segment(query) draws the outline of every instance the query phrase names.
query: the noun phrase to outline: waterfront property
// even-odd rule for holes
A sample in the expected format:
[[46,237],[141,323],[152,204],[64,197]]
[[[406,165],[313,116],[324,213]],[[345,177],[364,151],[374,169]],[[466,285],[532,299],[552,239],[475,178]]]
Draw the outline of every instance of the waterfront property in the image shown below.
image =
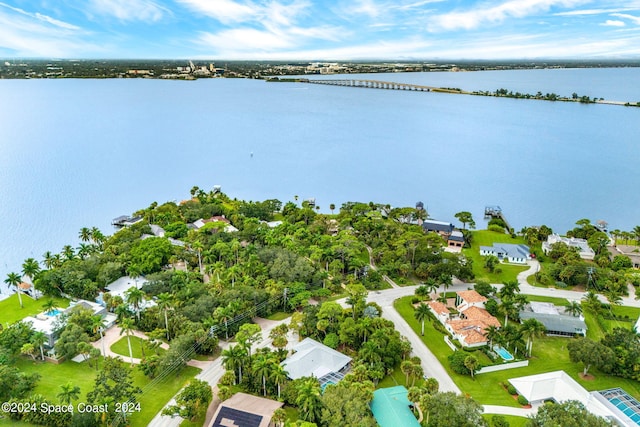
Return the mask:
[[532,318],[537,320],[545,326],[547,335],[562,336],[566,336],[573,337],[577,335],[586,336],[587,326],[582,315],[578,317],[569,314],[565,314],[564,307],[559,307],[547,302],[536,302],[532,301],[523,308],[519,314],[521,321]]
[[541,404],[545,401],[550,400],[560,403],[571,400],[577,401],[583,404],[587,410],[593,414],[607,419],[613,421],[619,425],[631,427],[638,424],[630,424],[627,417],[621,417],[622,412],[615,409],[614,405],[611,405],[603,395],[596,391],[592,392],[587,391],[564,371],[555,371],[540,374],[508,379],[509,383],[523,396],[533,405]]
[[480,255],[484,256],[495,255],[499,260],[509,262],[511,263],[524,264],[531,259],[530,249],[527,245],[521,244],[497,243],[493,243],[493,246],[480,246]]
[[593,260],[595,256],[595,253],[591,247],[590,247],[585,239],[576,238],[572,237],[569,238],[561,236],[557,234],[552,234],[548,236],[546,241],[542,243],[542,249],[544,254],[548,254],[549,251],[551,251],[553,245],[559,243],[563,243],[569,247],[577,249],[579,254],[582,259],[589,260]]
[[28,316],[23,319],[24,322],[32,324],[32,328],[36,331],[44,333],[47,339],[45,345],[52,349],[57,339],[56,330],[62,326],[60,314],[68,314],[77,306],[91,310],[93,315],[99,315],[103,317],[105,321],[105,326],[108,328],[115,324],[116,316],[110,313],[107,313],[106,308],[99,304],[94,302],[83,300],[69,302],[69,307],[63,310],[58,309],[38,314],[34,316]]
[[419,427],[420,425],[411,410],[412,404],[408,399],[408,390],[403,386],[398,386],[379,389],[373,392],[373,399],[370,404],[371,410],[376,421],[380,427]]
[[424,232],[435,232],[442,236],[447,242],[447,247],[452,248],[461,248],[464,244],[464,237],[462,232],[454,229],[454,225],[448,222],[432,220],[427,219],[423,221],[421,225]]
[[352,358],[310,338],[306,338],[293,347],[294,354],[285,359],[282,364],[290,379],[295,379],[308,376],[316,377],[320,382],[321,386],[331,383],[335,384],[343,378],[345,373],[349,370]]

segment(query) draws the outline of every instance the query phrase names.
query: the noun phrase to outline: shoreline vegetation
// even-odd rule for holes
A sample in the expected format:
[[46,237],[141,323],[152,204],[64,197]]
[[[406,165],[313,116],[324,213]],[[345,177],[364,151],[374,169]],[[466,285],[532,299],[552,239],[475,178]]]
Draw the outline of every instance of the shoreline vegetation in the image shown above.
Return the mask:
[[[640,107],[640,101],[634,103],[626,101],[606,100],[602,98],[579,95],[574,92],[570,97],[559,95],[555,93],[549,93],[543,94],[540,90],[535,94],[516,92],[503,88],[498,89],[493,92],[489,91],[467,91],[459,88],[435,87],[417,85],[395,82],[377,81],[365,79],[339,79],[342,81],[355,81],[365,83],[365,85],[353,86],[345,84],[336,84],[324,83],[329,85],[366,88],[371,89],[398,90],[411,90],[445,93],[465,95],[470,95],[494,97],[519,99],[567,102],[577,102],[583,104],[601,104],[622,106],[629,107]],[[322,81],[306,78],[299,78],[273,77],[266,80],[268,82],[297,83],[318,83]],[[366,85],[368,83],[374,83],[378,85]],[[408,87],[418,88],[416,89],[405,89]]]

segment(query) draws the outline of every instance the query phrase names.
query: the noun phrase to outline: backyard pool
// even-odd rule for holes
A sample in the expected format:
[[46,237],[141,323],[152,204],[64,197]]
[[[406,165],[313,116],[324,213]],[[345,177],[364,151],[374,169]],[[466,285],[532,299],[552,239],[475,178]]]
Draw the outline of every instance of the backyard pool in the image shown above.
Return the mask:
[[57,309],[53,309],[55,310],[45,311],[45,314],[50,317],[54,317],[59,315],[61,312]]
[[615,388],[608,390],[598,392],[603,396],[613,405],[617,408],[640,427],[640,403],[621,388]]
[[514,356],[508,351],[504,348],[500,346],[494,344],[493,349],[504,361],[512,361],[514,360]]

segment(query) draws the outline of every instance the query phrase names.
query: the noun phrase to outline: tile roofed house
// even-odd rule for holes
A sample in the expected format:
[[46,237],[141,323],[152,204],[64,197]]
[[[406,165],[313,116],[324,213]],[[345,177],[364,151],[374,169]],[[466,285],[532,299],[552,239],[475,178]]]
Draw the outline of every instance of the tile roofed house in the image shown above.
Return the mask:
[[450,317],[450,312],[446,305],[438,301],[428,301],[427,304],[431,311],[440,322],[444,324]]
[[462,291],[456,291],[456,306],[459,311],[463,311],[469,307],[475,306],[479,307],[484,308],[484,304],[487,300],[487,298],[481,295],[475,290],[466,290]]
[[408,399],[408,390],[403,386],[394,386],[396,387],[382,388],[373,392],[373,399],[370,404],[371,410],[376,421],[380,427],[419,427],[420,425],[410,409],[412,404]]
[[480,255],[485,256],[493,255],[494,256],[501,260],[506,260],[509,262],[514,263],[525,264],[530,258],[530,251],[529,247],[523,244],[493,243],[493,246],[480,246]]
[[484,334],[484,330],[476,321],[465,319],[454,319],[446,322],[445,327],[453,336],[456,339],[465,347],[474,347],[486,345],[488,341]]
[[282,362],[282,365],[287,372],[290,379],[295,379],[307,376],[313,376],[319,379],[322,384],[329,382],[335,382],[339,381],[350,366],[351,358],[329,347],[310,338],[306,338],[293,347],[294,353]]
[[546,255],[550,251],[553,244],[559,243],[563,243],[568,246],[573,248],[577,248],[579,252],[580,258],[587,260],[593,260],[596,254],[585,239],[575,238],[573,237],[569,238],[560,236],[557,234],[552,234],[548,236],[546,241],[542,243],[542,250]]

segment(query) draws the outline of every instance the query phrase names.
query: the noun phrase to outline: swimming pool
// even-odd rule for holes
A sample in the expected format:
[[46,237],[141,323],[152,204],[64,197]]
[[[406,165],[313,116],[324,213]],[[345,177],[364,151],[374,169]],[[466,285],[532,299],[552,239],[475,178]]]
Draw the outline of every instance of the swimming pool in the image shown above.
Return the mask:
[[60,314],[61,312],[57,309],[56,309],[49,311],[45,311],[45,313],[47,316],[54,317]]
[[504,361],[510,361],[514,360],[514,356],[508,351],[504,348],[500,346],[494,344],[493,349]]
[[621,388],[608,389],[608,390],[598,392],[607,399],[607,400],[636,424],[640,426],[640,403],[636,399],[632,397]]

